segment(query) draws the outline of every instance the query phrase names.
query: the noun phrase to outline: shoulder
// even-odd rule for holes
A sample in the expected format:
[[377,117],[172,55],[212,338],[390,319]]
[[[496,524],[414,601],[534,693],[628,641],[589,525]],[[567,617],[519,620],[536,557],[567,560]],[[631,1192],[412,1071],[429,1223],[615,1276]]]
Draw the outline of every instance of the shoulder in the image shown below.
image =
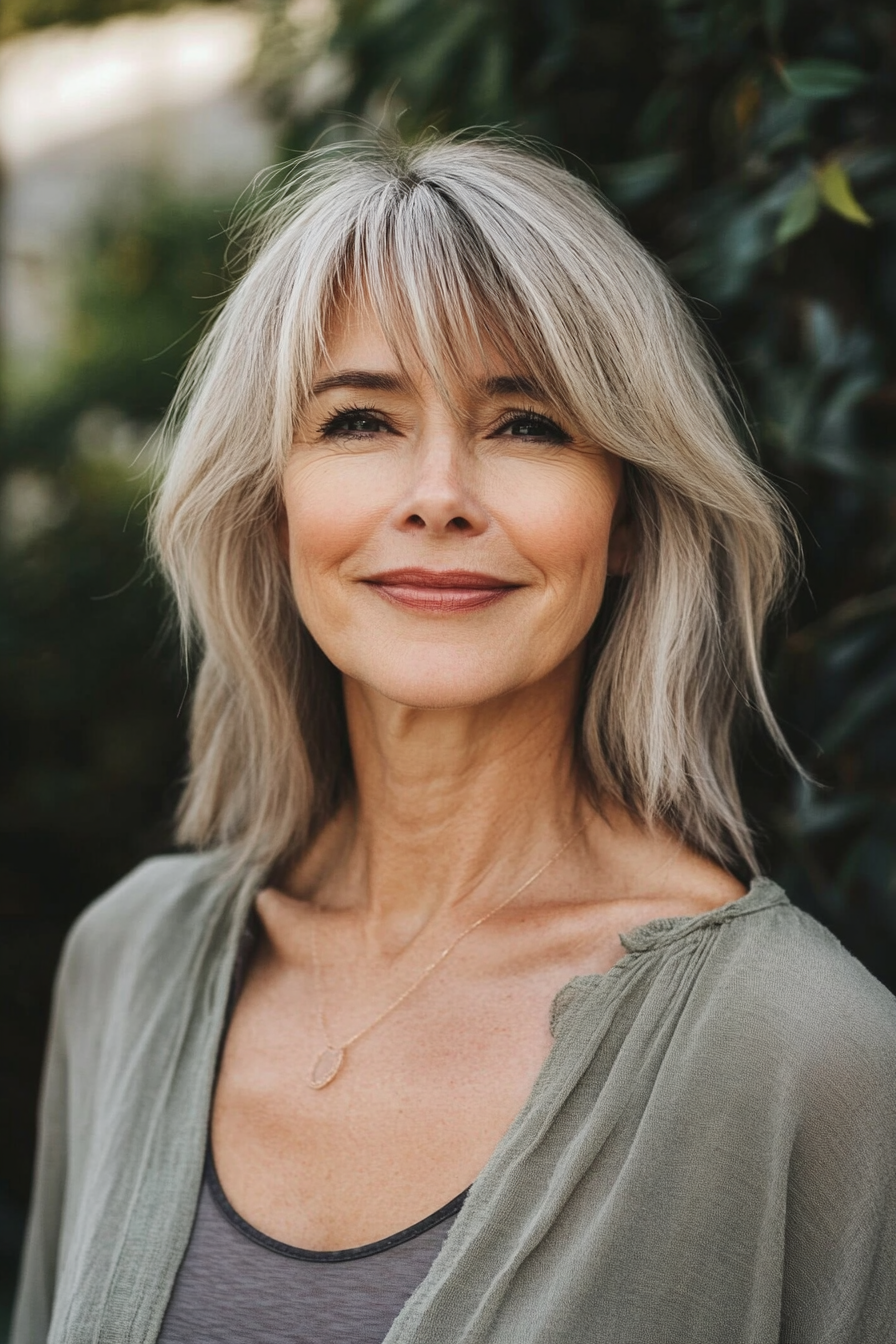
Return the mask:
[[57,993],[73,1005],[73,1001],[106,1000],[116,982],[136,982],[175,966],[193,947],[237,883],[223,853],[215,851],[196,855],[170,855],[153,858],[141,864],[93,902],[79,916],[65,941],[57,981]]
[[819,1034],[828,1032],[835,1023],[860,1025],[865,1022],[896,1031],[896,998],[817,920],[791,903],[774,883],[764,880],[754,885],[752,891],[770,897],[766,908],[730,920],[732,970],[747,988],[754,978],[771,1005],[788,1009],[788,1018]]
[[742,1065],[754,1060],[770,1081],[775,1075],[791,1080],[795,1101],[800,1093],[818,1100],[820,1091],[830,1098],[849,1092],[857,1099],[876,1095],[896,1108],[896,998],[815,919],[789,902],[772,882],[760,882],[750,892],[769,898],[766,906],[719,921],[717,954],[708,960],[715,970],[709,989],[715,1001],[714,1018],[741,1051]]
[[769,879],[757,879],[743,897],[692,917],[657,919],[622,938],[628,952],[658,954],[675,977],[680,966],[688,1002],[687,1025],[701,1043],[700,1056],[711,1050],[721,1074],[746,1086],[764,1087],[774,1078],[797,1094],[802,1080],[809,1091],[829,1080],[850,1081],[858,1090],[880,1088],[896,1100],[896,999],[824,926],[790,902],[781,888]]
[[217,852],[193,855],[164,855],[146,860],[86,907],[75,922],[68,936],[67,947],[80,952],[101,943],[109,951],[117,941],[135,936],[145,936],[167,922],[178,908],[190,905],[190,895],[221,878],[224,872],[223,858]]

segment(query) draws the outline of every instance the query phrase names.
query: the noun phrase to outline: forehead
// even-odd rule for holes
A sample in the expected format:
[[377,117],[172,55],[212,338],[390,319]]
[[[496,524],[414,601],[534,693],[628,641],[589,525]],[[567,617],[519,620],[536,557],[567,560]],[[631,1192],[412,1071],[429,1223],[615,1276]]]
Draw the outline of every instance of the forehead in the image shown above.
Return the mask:
[[408,323],[383,318],[369,297],[360,302],[347,301],[334,305],[328,317],[323,345],[314,373],[312,395],[322,395],[338,388],[349,388],[401,392],[430,382],[449,393],[449,400],[474,392],[494,396],[519,394],[545,401],[546,396],[541,379],[526,368],[522,355],[510,347],[506,338],[500,341],[491,338],[488,330],[471,322],[463,349],[419,339],[419,333],[408,330]]

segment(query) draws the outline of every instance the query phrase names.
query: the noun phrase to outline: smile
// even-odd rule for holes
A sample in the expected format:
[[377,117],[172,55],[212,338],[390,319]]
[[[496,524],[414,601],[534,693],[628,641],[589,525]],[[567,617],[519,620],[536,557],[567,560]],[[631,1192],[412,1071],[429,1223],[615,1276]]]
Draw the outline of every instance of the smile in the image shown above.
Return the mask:
[[494,604],[521,586],[489,575],[470,571],[440,571],[420,569],[402,569],[379,574],[363,581],[390,602],[408,609],[437,613],[448,613],[482,608]]

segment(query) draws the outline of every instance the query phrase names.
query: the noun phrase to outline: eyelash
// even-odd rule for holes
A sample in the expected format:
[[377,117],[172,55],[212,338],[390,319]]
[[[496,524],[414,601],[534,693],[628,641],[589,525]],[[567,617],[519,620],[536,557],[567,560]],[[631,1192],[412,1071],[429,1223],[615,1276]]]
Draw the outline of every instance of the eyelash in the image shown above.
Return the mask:
[[[371,407],[353,404],[344,407],[330,415],[318,428],[318,433],[320,437],[334,436],[338,430],[339,422],[353,417],[362,416],[379,421],[384,424],[388,423],[382,413]],[[360,437],[356,433],[353,437]]]
[[[522,422],[537,425],[543,428],[542,438],[556,445],[565,444],[571,442],[571,436],[551,419],[533,408],[511,408],[506,412],[497,426],[489,435],[490,438],[497,437],[511,425]],[[363,416],[388,426],[388,419],[379,411],[369,406],[351,405],[339,409],[318,427],[318,433],[321,438],[336,436],[340,422],[354,417]],[[346,433],[344,437],[368,437],[362,432]]]
[[489,437],[495,437],[503,430],[515,423],[526,422],[542,427],[543,431],[543,438],[556,445],[567,444],[571,441],[571,436],[554,421],[548,417],[532,408],[512,408],[505,413],[498,425]]

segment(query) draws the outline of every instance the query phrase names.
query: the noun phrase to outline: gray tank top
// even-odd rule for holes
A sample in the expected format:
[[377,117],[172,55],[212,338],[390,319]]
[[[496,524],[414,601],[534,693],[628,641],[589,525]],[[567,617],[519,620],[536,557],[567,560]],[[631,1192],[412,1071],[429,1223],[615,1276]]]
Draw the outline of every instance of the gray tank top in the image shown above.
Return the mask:
[[381,1344],[398,1312],[429,1270],[465,1197],[465,1193],[417,1224],[377,1242],[338,1252],[312,1252],[280,1243],[251,1226],[229,1205],[209,1156],[191,1238],[158,1336],[158,1344],[305,1344]]

